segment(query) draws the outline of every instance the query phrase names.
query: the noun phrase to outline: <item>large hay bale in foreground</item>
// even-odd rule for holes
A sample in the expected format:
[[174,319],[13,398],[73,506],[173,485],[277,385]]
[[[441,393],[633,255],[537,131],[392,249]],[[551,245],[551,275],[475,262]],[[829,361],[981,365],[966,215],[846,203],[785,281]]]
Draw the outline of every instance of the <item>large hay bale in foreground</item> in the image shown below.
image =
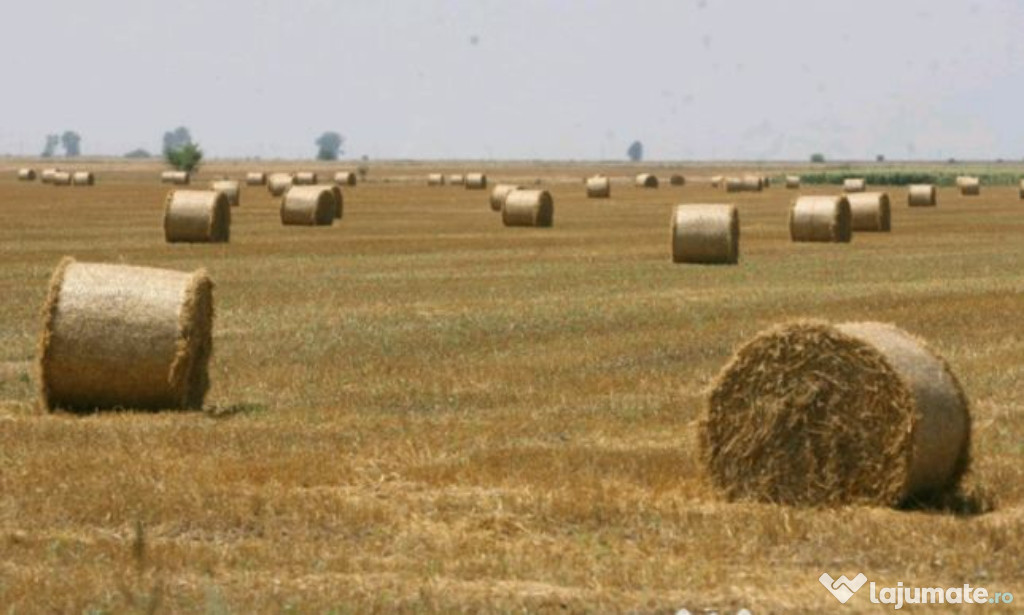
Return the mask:
[[511,192],[525,188],[522,186],[511,184],[498,184],[493,189],[490,196],[490,206],[493,211],[501,211],[507,197]]
[[736,177],[724,177],[724,183],[726,192],[742,192],[745,188],[744,181],[740,178]]
[[52,184],[54,175],[60,170],[56,168],[48,168],[43,170],[40,175],[40,179],[41,183],[46,184]]
[[980,195],[980,179],[977,177],[962,177],[959,182],[960,192],[962,196],[976,196]]
[[432,173],[428,174],[427,183],[428,186],[444,186],[446,182],[445,181],[445,176],[440,173]]
[[122,265],[79,263],[67,257],[54,272],[43,312],[43,327],[39,347],[40,394],[42,406],[48,410],[63,409],[78,411],[115,408],[150,409],[200,409],[209,386],[208,363],[212,351],[213,285],[203,269],[192,273]]
[[686,182],[685,177],[680,174],[674,174],[670,176],[670,185],[675,186],[685,186]]
[[851,193],[862,192],[866,190],[866,180],[863,178],[846,178],[843,183],[843,191],[846,193]]
[[357,178],[356,173],[349,171],[336,172],[334,176],[334,183],[340,186],[357,186]]
[[240,206],[240,194],[241,190],[239,181],[227,179],[219,179],[211,182],[211,189],[217,191],[224,193],[228,200],[230,206],[235,207]]
[[282,198],[280,210],[282,225],[330,226],[338,213],[336,197],[331,186],[293,186]]
[[852,194],[847,196],[851,211],[851,231],[887,232],[891,231],[891,213],[890,198],[886,192],[863,192]]
[[72,183],[77,186],[91,186],[95,185],[95,175],[90,171],[77,171],[72,174]]
[[319,177],[316,172],[306,171],[301,171],[294,174],[293,178],[293,182],[295,186],[315,185],[318,183]]
[[66,171],[55,171],[52,175],[49,183],[56,186],[68,186],[72,185],[73,179],[73,173]]
[[636,175],[635,182],[635,186],[642,188],[659,188],[659,183],[658,179],[654,174],[644,173]]
[[487,185],[487,178],[485,174],[481,173],[470,173],[465,175],[465,188],[478,190],[481,189],[486,189]]
[[267,188],[272,197],[282,197],[294,184],[294,179],[291,174],[283,173],[272,173],[267,180]]
[[465,175],[461,174],[451,174],[448,178],[448,183],[453,186],[464,186],[466,182]]
[[844,196],[805,196],[797,199],[791,208],[789,221],[791,240],[795,242],[848,242],[852,239],[851,210],[848,199]]
[[266,185],[267,179],[267,174],[264,172],[248,172],[245,178],[246,184],[250,186],[261,186]]
[[185,171],[169,170],[161,173],[161,183],[165,183],[175,185],[190,185],[190,174]]
[[553,199],[548,191],[531,189],[532,190],[515,190],[507,195],[502,210],[502,221],[505,226],[518,226],[549,227],[553,226]]
[[833,325],[824,322],[805,321],[781,325],[761,333],[738,350],[713,383],[699,430],[701,454],[713,484],[729,498],[812,506],[856,504],[896,505],[913,498],[926,498],[954,491],[969,462],[970,420],[968,405],[958,381],[945,362],[916,338],[891,325],[870,322]]
[[672,260],[676,263],[734,264],[738,262],[740,229],[738,212],[735,205],[703,204],[678,205],[673,212],[672,223]]
[[741,191],[761,192],[764,186],[764,181],[763,177],[755,175],[747,175],[742,178],[741,185]]
[[205,191],[197,190],[173,190],[167,194],[164,215],[165,240],[169,243],[217,243],[229,241],[231,217],[228,197],[222,192],[214,190]]
[[598,175],[585,179],[586,193],[588,198],[610,198],[611,190],[611,183],[608,177]]
[[908,187],[908,206],[914,207],[917,206],[937,206],[937,191],[935,186],[930,184],[915,184]]
[[17,175],[18,181],[34,181],[37,177],[35,169],[26,168],[18,169]]
[[800,176],[791,175],[787,175],[785,181],[785,187],[788,189],[799,189],[801,185],[801,180]]

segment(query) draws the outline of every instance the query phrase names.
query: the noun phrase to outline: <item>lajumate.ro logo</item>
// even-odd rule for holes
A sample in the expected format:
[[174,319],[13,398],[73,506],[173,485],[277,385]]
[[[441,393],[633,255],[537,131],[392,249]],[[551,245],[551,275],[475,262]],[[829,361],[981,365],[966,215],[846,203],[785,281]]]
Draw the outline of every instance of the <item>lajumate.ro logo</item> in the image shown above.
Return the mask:
[[[898,581],[897,586],[877,588],[875,582],[870,582],[868,595],[871,603],[892,605],[897,610],[913,605],[954,604],[1002,605],[1011,604],[1015,598],[1011,592],[993,592],[983,587],[973,587],[969,584],[957,587],[908,587]],[[841,604],[846,604],[868,581],[867,577],[861,572],[851,579],[844,575],[834,580],[828,573],[823,573],[818,580]]]

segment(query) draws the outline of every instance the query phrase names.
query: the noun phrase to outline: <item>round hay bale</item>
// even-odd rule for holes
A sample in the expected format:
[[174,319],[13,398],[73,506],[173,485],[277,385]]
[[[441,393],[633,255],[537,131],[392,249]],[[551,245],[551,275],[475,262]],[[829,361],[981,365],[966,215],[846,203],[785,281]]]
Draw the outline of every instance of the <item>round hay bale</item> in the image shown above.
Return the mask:
[[910,500],[954,491],[969,463],[970,419],[967,399],[949,366],[918,339],[892,325],[870,322],[833,325],[815,320],[781,325],[763,332],[740,348],[713,382],[699,429],[701,454],[713,484],[729,498],[812,506],[864,503],[892,506]]
[[164,183],[176,185],[190,185],[190,174],[185,171],[169,170],[161,173],[161,183]]
[[851,216],[851,208],[846,196],[805,196],[797,199],[791,209],[789,221],[791,240],[795,242],[848,242],[852,239]]
[[862,178],[846,178],[843,183],[843,191],[847,193],[865,192],[866,188],[866,180]]
[[786,175],[785,186],[788,189],[799,189],[801,184],[801,179],[799,176],[791,175]]
[[647,173],[637,174],[635,181],[635,186],[641,188],[659,188],[659,183],[658,179],[655,175]]
[[212,350],[213,284],[204,270],[187,273],[145,267],[84,263],[65,258],[53,275],[43,312],[43,325],[39,348],[40,399],[46,410],[89,411],[114,408],[157,409],[200,409],[209,386],[208,365]]
[[717,188],[721,186],[724,180],[723,176],[719,175],[711,176],[711,185],[713,188]]
[[764,179],[760,176],[752,175],[748,175],[743,177],[741,184],[741,190],[744,191],[760,192],[764,186]]
[[231,217],[229,199],[225,193],[214,190],[207,191],[193,190],[173,190],[167,194],[164,215],[165,240],[169,243],[220,243],[229,241]]
[[428,174],[427,183],[428,186],[444,186],[446,182],[445,181],[445,176],[440,173],[432,173]]
[[674,174],[670,176],[670,186],[685,186],[686,182],[685,177],[679,174]]
[[72,173],[67,171],[55,171],[53,174],[49,183],[56,186],[68,186],[72,185],[73,177]]
[[770,176],[764,175],[765,176],[761,176],[762,187],[766,189],[771,187],[771,180]]
[[739,250],[739,216],[735,205],[703,204],[679,205],[675,208],[672,219],[672,262],[679,263],[734,264],[738,262]]
[[338,213],[336,197],[331,186],[295,186],[288,190],[281,202],[280,213],[282,225],[330,226]]
[[980,195],[980,179],[976,177],[963,177],[959,186],[961,195],[964,196],[976,196]]
[[72,183],[77,186],[93,186],[95,183],[95,177],[93,173],[89,171],[77,171],[72,174]]
[[40,177],[41,183],[46,184],[52,184],[54,175],[60,170],[56,168],[47,168],[42,171]]
[[608,177],[598,175],[586,179],[586,193],[588,198],[610,198],[611,190],[611,183]]
[[1019,187],[1019,197],[1020,199],[1024,199],[1024,180],[1023,178],[1020,182]]
[[245,180],[247,185],[252,186],[261,186],[266,185],[267,179],[267,174],[264,172],[247,172]]
[[465,175],[465,189],[486,189],[487,185],[487,178],[485,174],[481,173],[470,173]]
[[341,189],[337,184],[329,186],[333,195],[335,207],[334,210],[334,219],[342,219],[344,210],[344,197]]
[[515,190],[507,195],[502,210],[502,221],[505,226],[518,226],[549,227],[553,226],[553,200],[549,192],[545,190],[528,189],[530,190]]
[[864,192],[852,194],[847,196],[851,212],[851,231],[887,232],[891,231],[891,215],[890,198],[886,192]]
[[33,181],[37,178],[35,169],[26,168],[18,169],[17,176],[19,181]]
[[512,184],[498,184],[493,189],[490,196],[490,206],[493,211],[501,211],[508,194],[516,190],[524,189],[520,186]]
[[465,176],[461,174],[453,174],[448,176],[448,183],[453,186],[464,186],[466,182]]
[[228,200],[230,206],[235,207],[240,206],[240,182],[236,180],[225,179],[221,179],[211,182],[211,190],[218,191],[224,193]]
[[318,182],[318,174],[315,172],[304,171],[295,173],[293,180],[295,186],[316,185]]
[[937,206],[937,191],[935,186],[930,184],[917,184],[915,185],[910,185],[908,191],[908,206],[914,207],[917,206]]
[[726,177],[724,181],[726,192],[739,192],[745,190],[745,185],[743,180],[737,177]]
[[269,193],[274,197],[282,197],[294,184],[294,179],[292,175],[285,173],[273,173],[267,177],[267,188]]
[[335,172],[334,179],[334,183],[341,186],[357,186],[357,180],[356,173],[349,171]]

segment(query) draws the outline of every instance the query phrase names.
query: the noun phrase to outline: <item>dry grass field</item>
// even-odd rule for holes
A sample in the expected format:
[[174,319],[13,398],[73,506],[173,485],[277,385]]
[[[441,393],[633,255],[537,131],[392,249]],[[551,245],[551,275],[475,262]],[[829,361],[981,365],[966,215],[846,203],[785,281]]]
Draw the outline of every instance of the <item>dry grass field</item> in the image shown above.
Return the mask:
[[[62,188],[15,181],[16,161],[0,161],[0,613],[77,613],[674,612],[680,608],[763,613],[878,612],[863,590],[843,608],[819,585],[818,576],[863,573],[880,585],[975,586],[1015,593],[1024,602],[1024,326],[1024,204],[1013,187],[986,187],[979,198],[962,198],[951,188],[939,189],[939,208],[906,208],[906,189],[893,187],[893,232],[855,234],[852,244],[792,244],[788,237],[787,210],[796,191],[726,194],[699,180],[722,168],[651,166],[664,181],[656,191],[631,186],[638,167],[600,167],[614,177],[612,199],[586,200],[581,179],[598,166],[374,164],[367,181],[345,191],[345,218],[332,228],[281,227],[277,202],[262,188],[244,188],[228,245],[166,245],[161,224],[165,193],[156,163],[81,163],[98,174],[93,188]],[[722,501],[710,487],[697,459],[695,428],[706,386],[739,344],[774,323],[796,317],[892,322],[926,339],[947,358],[973,402],[973,466],[965,487],[973,505],[960,510],[804,509]],[[35,346],[49,277],[62,256],[190,270],[205,266],[215,282],[216,320],[208,408],[202,413],[41,414],[36,408]],[[742,224],[740,265],[735,267],[672,265],[670,257],[669,210],[679,203],[735,202]],[[543,182],[556,200],[553,229],[503,228],[484,191],[426,187],[426,172],[477,169],[495,181]],[[220,174],[316,165],[211,163],[200,173],[199,186]],[[692,178],[684,188],[667,185],[674,170]],[[834,193],[837,187],[807,186],[802,193]]]

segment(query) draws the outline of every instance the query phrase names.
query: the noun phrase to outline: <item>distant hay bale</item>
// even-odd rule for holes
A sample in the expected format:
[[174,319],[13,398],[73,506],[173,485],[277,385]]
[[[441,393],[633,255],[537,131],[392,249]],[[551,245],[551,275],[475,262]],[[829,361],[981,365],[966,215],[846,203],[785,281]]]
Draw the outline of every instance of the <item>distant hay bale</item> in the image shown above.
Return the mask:
[[658,179],[655,175],[647,173],[637,174],[635,181],[635,186],[642,188],[659,188],[659,183]]
[[239,180],[221,179],[211,182],[211,189],[217,191],[224,193],[228,200],[230,206],[235,207],[240,206],[240,196],[241,190]]
[[866,180],[863,178],[846,178],[843,183],[843,191],[846,193],[851,193],[862,192],[866,190]]
[[762,187],[766,189],[771,187],[771,177],[766,175],[760,176],[761,178],[762,183]]
[[588,198],[609,198],[611,193],[611,183],[608,177],[598,175],[586,179],[586,193]]
[[448,178],[448,183],[453,186],[464,186],[466,182],[465,176],[462,174],[451,174]]
[[34,181],[37,177],[35,169],[26,168],[18,169],[17,175],[18,181]]
[[961,196],[976,196],[980,195],[980,179],[977,177],[963,177],[959,185]]
[[1024,180],[1021,180],[1019,186],[1019,197],[1020,199],[1024,199]]
[[293,225],[316,226],[331,225],[338,213],[336,197],[331,186],[296,186],[289,189],[282,199],[280,210],[282,225]]
[[717,188],[721,186],[724,180],[723,176],[719,175],[711,176],[711,185],[713,188]]
[[165,205],[164,218],[165,241],[169,243],[215,243],[228,242],[230,238],[231,213],[228,197],[222,192],[214,190],[205,191],[199,190],[172,190],[167,196]]
[[316,172],[302,171],[294,174],[293,178],[293,182],[295,186],[316,185],[319,178]]
[[498,184],[493,189],[490,196],[490,206],[493,211],[501,211],[507,197],[512,191],[523,189],[523,186],[512,184]]
[[264,172],[247,172],[245,180],[247,185],[252,186],[261,186],[266,185],[267,179],[267,174]]
[[764,186],[764,181],[763,177],[754,175],[748,175],[743,177],[741,184],[742,188],[742,191],[760,192]]
[[53,174],[49,183],[56,186],[68,186],[72,185],[73,177],[72,173],[67,171],[55,171]]
[[188,172],[185,171],[169,170],[161,173],[161,183],[177,185],[189,185],[190,181],[190,176]]
[[735,205],[701,204],[679,205],[675,208],[672,219],[672,262],[679,263],[734,264],[738,262],[740,229],[738,212]]
[[66,257],[54,272],[43,312],[43,326],[39,347],[40,400],[46,410],[92,411],[99,409],[201,409],[209,385],[208,364],[212,352],[213,284],[204,270],[187,273],[153,268],[106,264],[79,263]]
[[428,174],[427,183],[428,186],[444,186],[446,182],[444,174],[438,173],[432,173]]
[[785,181],[785,187],[788,189],[799,189],[801,184],[801,179],[799,176],[791,175],[787,175]]
[[852,194],[847,196],[851,212],[851,231],[887,232],[891,231],[891,213],[890,198],[886,192],[864,192]]
[[41,183],[46,184],[52,184],[54,175],[60,170],[56,168],[47,168],[42,171],[40,175],[40,179]]
[[285,173],[273,173],[267,177],[267,188],[269,193],[274,197],[282,197],[294,184],[294,179],[292,175]]
[[700,453],[712,482],[726,497],[792,505],[825,506],[864,504],[894,506],[915,498],[926,498],[954,492],[969,463],[971,426],[968,402],[948,364],[918,339],[894,326],[872,322],[833,324],[817,321],[798,321],[765,330],[739,349],[713,382],[699,427]]
[[908,193],[908,206],[937,206],[937,191],[935,186],[930,184],[917,184],[909,186]]
[[77,186],[93,186],[95,183],[95,177],[93,173],[89,171],[77,171],[72,174],[72,183]]
[[851,216],[851,208],[846,196],[805,196],[797,199],[792,207],[789,220],[791,240],[795,242],[848,242],[852,239]]
[[470,173],[465,175],[465,189],[486,189],[487,185],[487,178],[485,174],[481,173]]
[[507,195],[502,210],[502,221],[505,226],[518,226],[551,227],[553,223],[553,200],[549,192],[545,190],[531,189],[527,190],[515,190]]
[[725,177],[724,181],[726,192],[740,192],[745,189],[745,185],[743,179],[736,177]]
[[685,186],[686,182],[685,177],[679,174],[673,174],[670,178],[670,185],[675,186]]
[[340,186],[357,186],[357,178],[356,173],[349,171],[336,172],[334,176],[334,183]]

